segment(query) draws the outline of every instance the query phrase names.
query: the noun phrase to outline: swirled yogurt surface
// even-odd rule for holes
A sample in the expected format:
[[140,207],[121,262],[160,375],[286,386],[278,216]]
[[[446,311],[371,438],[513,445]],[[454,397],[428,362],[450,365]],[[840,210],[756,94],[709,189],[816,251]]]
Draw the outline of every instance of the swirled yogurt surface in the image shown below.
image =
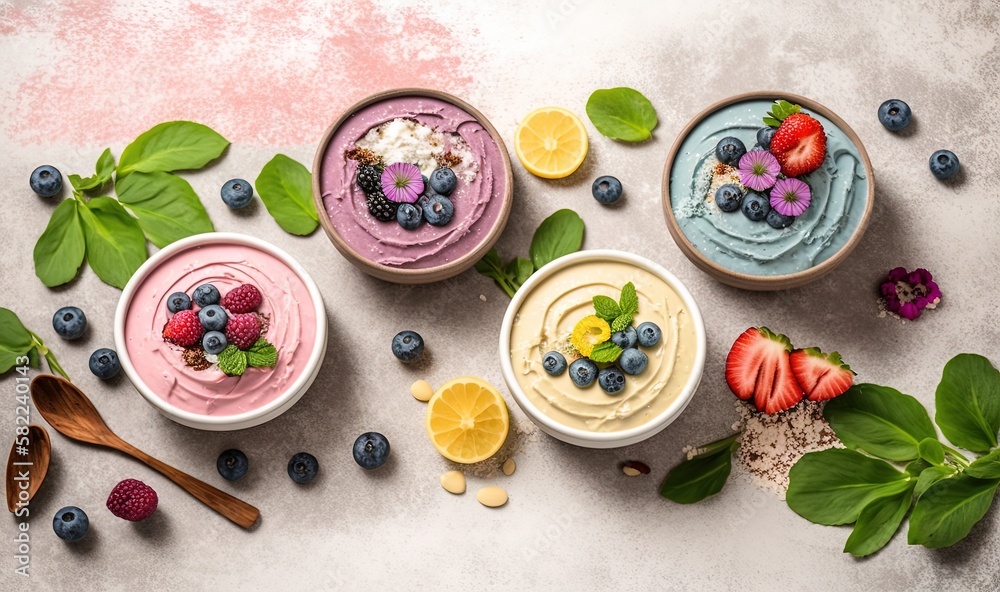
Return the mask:
[[867,206],[868,178],[857,146],[831,120],[807,109],[803,109],[821,122],[827,137],[827,154],[821,168],[801,178],[811,186],[813,204],[786,229],[776,230],[764,222],[751,221],[739,211],[726,213],[715,206],[711,183],[716,160],[714,150],[718,141],[727,136],[738,137],[749,149],[756,143],[755,132],[764,125],[761,119],[771,107],[771,101],[751,100],[728,105],[706,117],[694,127],[683,141],[673,161],[669,181],[671,206],[681,230],[696,249],[714,263],[735,272],[756,276],[778,276],[804,271],[827,260],[845,245],[859,225]]
[[[454,104],[435,98],[420,96],[406,96],[386,99],[364,107],[346,119],[333,134],[322,159],[319,184],[325,209],[337,234],[359,255],[377,264],[405,269],[426,269],[444,265],[474,251],[491,231],[501,213],[507,180],[502,149],[477,119]],[[400,118],[414,120],[444,134],[445,141],[462,139],[479,165],[474,179],[461,178],[450,198],[455,204],[454,219],[442,228],[423,223],[415,230],[407,230],[394,222],[380,222],[369,214],[364,193],[356,183],[357,162],[344,156],[346,152],[357,147],[373,128]]]
[[[308,360],[317,344],[317,319],[314,305],[308,289],[300,276],[274,255],[253,247],[239,244],[206,244],[182,250],[160,262],[143,280],[133,294],[127,308],[124,331],[128,355],[139,377],[155,394],[178,409],[197,414],[217,416],[235,415],[257,409],[280,397],[307,369]],[[196,370],[185,363],[182,348],[163,341],[162,329],[171,315],[166,306],[167,297],[176,291],[191,294],[196,287],[205,283],[213,283],[223,295],[242,284],[249,283],[258,287],[264,297],[258,311],[269,319],[267,330],[263,336],[276,347],[278,354],[275,368],[249,368],[240,376],[228,376],[215,365],[203,370]]]
[[[643,269],[625,262],[609,261],[582,261],[556,271],[534,287],[521,304],[511,328],[510,353],[513,370],[521,389],[540,411],[554,420],[569,427],[596,432],[613,432],[640,426],[661,414],[677,399],[692,373],[697,351],[697,339],[694,322],[679,295],[661,278]],[[641,374],[626,377],[626,387],[619,393],[609,396],[595,383],[585,388],[576,387],[566,372],[556,377],[546,374],[541,359],[549,350],[566,351],[567,338],[579,319],[594,313],[593,300],[594,295],[605,295],[617,299],[623,285],[634,282],[640,305],[633,325],[648,321],[654,322],[661,328],[663,337],[655,347],[642,349],[649,359],[648,366]],[[567,363],[574,358],[567,354]]]

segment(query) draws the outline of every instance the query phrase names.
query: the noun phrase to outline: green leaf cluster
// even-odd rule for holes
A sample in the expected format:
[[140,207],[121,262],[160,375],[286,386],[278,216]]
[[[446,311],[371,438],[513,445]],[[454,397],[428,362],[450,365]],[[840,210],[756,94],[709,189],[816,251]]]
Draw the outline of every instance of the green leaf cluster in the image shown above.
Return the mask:
[[610,138],[627,142],[639,142],[649,139],[658,122],[655,110],[650,101],[639,91],[625,87],[607,89],[598,89],[591,94],[586,105],[586,112],[591,121],[600,133]]
[[543,221],[535,231],[530,245],[529,258],[517,257],[504,264],[496,248],[491,249],[475,266],[476,271],[485,276],[493,279],[497,286],[512,298],[516,292],[534,272],[555,259],[579,250],[582,245],[584,233],[584,223],[577,213],[568,209],[562,209],[555,212]]
[[[844,550],[858,557],[872,554],[887,544],[909,513],[908,543],[933,548],[951,546],[965,537],[990,508],[1000,482],[1000,450],[997,438],[1000,431],[1000,372],[983,356],[961,353],[946,364],[935,395],[937,425],[950,444],[941,441],[926,409],[914,398],[889,387],[861,383],[827,404],[823,414],[846,448],[807,453],[790,469],[787,502],[792,510],[812,522],[829,525],[855,524]],[[981,455],[971,462],[952,445]]]
[[622,331],[632,325],[635,315],[638,311],[638,299],[635,287],[632,282],[628,282],[622,289],[619,301],[603,295],[594,296],[593,301],[596,315],[609,323],[612,332]]
[[801,106],[789,102],[785,100],[776,100],[767,115],[763,117],[763,122],[770,127],[779,127],[782,122],[789,116],[801,112]]
[[[229,144],[225,138],[204,125],[186,121],[173,121],[159,124],[140,135],[124,149],[117,166],[110,148],[104,150],[96,162],[94,174],[86,177],[74,174],[67,176],[74,194],[55,209],[46,228],[34,247],[35,275],[48,287],[65,284],[75,278],[85,259],[104,282],[121,289],[147,257],[146,239],[161,248],[181,238],[214,230],[211,220],[197,195],[186,180],[173,173],[177,171],[199,169],[219,157]],[[104,195],[113,180],[117,199]]]
[[69,377],[58,362],[55,356],[44,344],[42,340],[38,335],[26,328],[14,312],[5,308],[0,308],[0,374],[4,374],[14,368],[28,366],[38,368],[41,355],[45,358],[51,371],[59,374],[68,379]]
[[274,367],[277,360],[277,349],[264,338],[260,338],[247,350],[242,350],[231,344],[218,354],[217,361],[220,369],[229,376],[240,376],[250,367]]

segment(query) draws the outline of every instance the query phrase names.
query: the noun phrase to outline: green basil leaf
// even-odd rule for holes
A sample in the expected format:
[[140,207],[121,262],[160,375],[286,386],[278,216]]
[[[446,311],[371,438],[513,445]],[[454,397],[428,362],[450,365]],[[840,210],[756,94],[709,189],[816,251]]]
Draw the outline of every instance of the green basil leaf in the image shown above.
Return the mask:
[[891,388],[870,384],[859,384],[853,386],[844,394],[828,402],[824,410],[824,415],[839,439],[850,449],[860,449],[880,458],[896,461],[907,461],[919,458],[918,445],[921,440],[928,438],[936,439],[936,431],[925,408],[914,398]]
[[945,456],[945,450],[939,441],[935,438],[926,438],[918,444],[919,457],[936,466],[940,466],[944,464]]
[[638,310],[638,299],[636,290],[634,284],[628,281],[622,289],[619,304],[622,316],[634,316]]
[[92,190],[101,184],[99,177],[96,175],[84,178],[76,174],[68,174],[68,179],[75,192],[82,192]]
[[917,459],[907,464],[904,470],[908,474],[915,477],[920,475],[924,471],[932,466],[932,465],[923,459]]
[[282,154],[278,154],[264,166],[255,183],[258,194],[269,212],[283,230],[292,234],[301,235],[311,234],[319,224],[319,218],[312,194],[310,173],[304,165]]
[[187,181],[179,176],[163,172],[142,173],[137,172],[119,178],[115,188],[119,201],[126,206],[136,217],[140,226],[152,243],[161,248],[177,240],[193,235],[213,231],[214,227],[200,199]]
[[591,121],[600,133],[613,139],[631,142],[636,142],[648,139],[658,122],[655,110],[649,100],[639,92],[631,88],[620,87],[616,88],[596,90],[589,98],[586,107],[586,111]]
[[661,484],[659,491],[660,495],[677,503],[686,504],[695,503],[717,493],[723,489],[731,472],[732,464],[732,453],[738,446],[737,440],[739,433],[731,437],[709,445],[710,449],[674,467]]
[[727,449],[733,451],[739,448],[742,435],[742,432],[738,432],[729,436],[707,444],[697,447],[698,453],[695,458],[712,454],[719,451]]
[[37,347],[33,346],[28,350],[27,355],[29,359],[28,363],[30,367],[38,369],[40,363],[40,359]]
[[616,318],[621,315],[621,309],[618,303],[612,298],[602,295],[597,295],[592,299],[596,314],[600,318],[610,323]]
[[481,260],[476,263],[474,267],[476,271],[485,276],[493,279],[495,284],[512,299],[517,289],[513,286],[513,279],[508,276],[506,271],[503,266],[496,248],[492,248]]
[[508,264],[506,271],[506,275],[511,279],[514,284],[515,290],[520,288],[521,285],[531,276],[534,271],[534,267],[531,261],[521,257],[517,257]]
[[543,221],[536,230],[533,236],[530,247],[530,256],[535,269],[540,269],[548,263],[562,256],[578,251],[582,245],[584,230],[584,223],[578,214],[572,210],[562,209],[555,212]]
[[123,150],[117,169],[119,177],[124,176],[132,172],[164,172],[199,169],[220,156],[230,142],[207,126],[189,121],[173,121],[159,124],[141,134]]
[[940,467],[931,467],[921,472],[917,479],[914,491],[914,496],[919,497],[931,486],[941,480],[949,478],[956,474],[957,470],[951,467],[942,466]]
[[789,485],[786,496],[786,501],[790,508],[801,516],[815,523],[827,525],[849,524],[857,521],[862,510],[875,499],[897,495],[908,488],[911,477],[901,472],[888,463],[848,449],[829,449],[821,451],[808,453],[799,459],[789,472]]
[[985,455],[978,458],[969,465],[965,473],[973,477],[984,479],[996,479],[1000,478],[1000,447]]
[[129,279],[147,258],[146,240],[138,223],[116,200],[106,197],[97,197],[80,206],[80,210],[86,242],[87,258],[92,269],[104,282],[122,289]]
[[111,152],[111,148],[106,148],[99,157],[95,166],[96,174],[95,176],[99,178],[102,184],[111,178],[116,166],[114,157]]
[[963,473],[951,478],[938,481],[928,488],[918,499],[911,516],[908,537],[909,544],[920,544],[930,548],[938,548],[950,546],[967,536],[971,529],[985,514],[992,504],[1000,479],[980,479]]
[[912,496],[910,488],[895,495],[876,499],[871,502],[862,510],[854,527],[844,547],[844,551],[858,557],[863,557],[871,554],[881,549],[888,543],[899,528],[902,521],[910,507]]
[[46,228],[35,244],[33,255],[35,274],[47,287],[54,287],[67,283],[76,276],[85,257],[86,249],[83,229],[80,218],[80,202],[73,197],[62,201],[54,210]]
[[[6,308],[0,308],[0,374],[5,373],[17,364],[17,358],[26,354],[30,356],[30,352],[34,347],[31,334],[14,312]],[[37,363],[37,353],[35,359]]]
[[947,439],[957,446],[979,453],[984,453],[998,446],[997,434],[1000,429],[1000,373],[985,357],[973,354],[958,354],[945,365],[941,381],[936,389],[936,422]]

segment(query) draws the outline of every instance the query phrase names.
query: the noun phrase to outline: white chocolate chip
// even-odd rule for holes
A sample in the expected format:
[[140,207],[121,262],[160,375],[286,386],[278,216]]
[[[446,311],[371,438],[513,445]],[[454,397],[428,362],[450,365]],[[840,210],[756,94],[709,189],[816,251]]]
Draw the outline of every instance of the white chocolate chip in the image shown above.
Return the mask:
[[443,473],[440,478],[440,483],[445,490],[453,494],[463,494],[466,490],[466,481],[463,473],[456,470]]
[[507,493],[503,488],[497,487],[483,487],[477,494],[477,500],[483,505],[489,507],[500,507],[507,503],[508,499]]
[[424,380],[418,380],[411,385],[410,390],[412,396],[419,401],[426,402],[433,396],[434,390],[428,382]]
[[516,468],[516,464],[513,458],[507,458],[503,463],[501,469],[504,475],[509,476],[515,472]]

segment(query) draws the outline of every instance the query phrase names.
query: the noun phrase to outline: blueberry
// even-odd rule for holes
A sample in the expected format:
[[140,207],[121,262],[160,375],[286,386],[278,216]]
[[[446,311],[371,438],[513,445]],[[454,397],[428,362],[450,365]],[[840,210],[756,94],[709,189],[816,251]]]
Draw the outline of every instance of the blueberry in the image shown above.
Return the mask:
[[59,170],[54,167],[47,165],[37,167],[32,173],[29,180],[29,184],[32,190],[38,195],[42,197],[49,198],[56,195],[61,191],[63,184],[62,176]]
[[302,484],[308,483],[316,477],[319,470],[319,465],[317,459],[311,454],[305,452],[301,452],[292,456],[287,466],[287,471],[290,478],[297,483]]
[[89,362],[90,369],[94,375],[103,380],[107,380],[112,378],[117,375],[120,370],[120,363],[117,354],[114,350],[107,348],[101,348],[94,351],[90,357]]
[[646,354],[638,349],[634,348],[624,349],[618,360],[618,365],[622,372],[626,374],[633,375],[641,374],[646,369],[648,362],[648,358]]
[[225,204],[234,209],[241,209],[247,207],[251,202],[253,195],[253,187],[245,180],[237,178],[228,181],[221,187],[221,197]]
[[430,225],[437,226],[444,226],[451,222],[454,214],[454,204],[450,199],[444,196],[435,194],[429,194],[421,203],[424,216]]
[[220,294],[218,289],[212,284],[202,284],[195,289],[193,293],[193,300],[198,306],[203,307],[219,303],[220,299]]
[[579,358],[570,364],[569,369],[570,376],[575,385],[579,387],[587,387],[591,385],[597,377],[598,371],[596,364],[590,360],[585,358]]
[[424,342],[421,336],[416,332],[407,330],[398,333],[392,340],[392,352],[399,360],[405,363],[410,363],[416,361],[422,356],[424,349]]
[[390,452],[390,446],[389,442],[384,435],[376,432],[368,432],[359,436],[356,440],[353,447],[353,456],[358,465],[366,469],[375,469],[383,465],[388,459]]
[[567,370],[567,363],[565,358],[561,353],[554,351],[550,351],[542,357],[542,365],[545,371],[550,375],[555,376],[559,376]]
[[206,331],[220,331],[224,330],[228,322],[228,316],[224,309],[219,304],[211,304],[198,311],[198,316],[199,320]]
[[397,221],[402,228],[409,230],[414,230],[419,227],[423,218],[422,209],[410,203],[402,203],[397,207],[396,217]]
[[429,181],[432,190],[440,195],[447,196],[451,194],[457,185],[457,178],[452,169],[445,167],[436,169],[430,176]]
[[724,212],[733,212],[739,209],[743,198],[743,194],[738,185],[734,184],[726,184],[719,187],[715,194],[715,204]]
[[191,308],[191,299],[185,292],[175,292],[170,295],[167,300],[167,308],[169,312],[174,313],[180,312],[182,310],[187,310]]
[[938,150],[932,154],[929,161],[930,171],[939,179],[944,180],[952,178],[959,171],[960,165],[958,158],[954,153],[948,150]]
[[622,371],[614,367],[609,367],[601,370],[598,375],[598,382],[601,388],[608,394],[615,394],[619,392],[624,388],[626,380]]
[[795,218],[794,216],[789,216],[781,214],[776,209],[771,209],[766,216],[766,221],[772,228],[781,229],[788,227],[794,222]]
[[81,508],[74,506],[66,506],[57,511],[53,519],[53,529],[58,537],[63,540],[69,542],[75,542],[84,538],[89,528],[89,519],[87,515]]
[[56,333],[61,337],[68,340],[75,340],[82,336],[86,330],[87,326],[87,320],[83,311],[76,307],[68,306],[58,309],[53,317],[53,327]]
[[223,351],[228,345],[228,341],[224,333],[219,330],[213,330],[205,333],[202,339],[202,344],[203,348],[207,354],[217,355]]
[[772,139],[778,128],[767,126],[759,129],[756,133],[757,144],[762,148],[760,149],[768,150]]
[[245,476],[248,471],[249,465],[248,457],[241,451],[237,449],[229,449],[220,454],[217,461],[217,470],[222,477],[228,480],[233,481],[238,480]]
[[908,126],[912,117],[912,113],[910,108],[907,103],[897,99],[890,99],[882,103],[878,109],[878,119],[887,130],[894,131],[900,131]]
[[743,200],[742,207],[743,214],[752,221],[759,221],[763,220],[771,209],[769,201],[766,197],[758,193],[752,191],[748,191]]
[[715,154],[718,160],[724,164],[733,166],[737,166],[740,159],[747,151],[743,142],[734,137],[725,137],[716,145]]
[[623,331],[616,332],[611,335],[611,341],[623,349],[634,347],[637,341],[637,334],[635,328],[629,326]]
[[595,180],[592,186],[592,196],[599,202],[605,205],[609,205],[618,201],[622,194],[622,186],[618,179],[612,176],[601,176]]
[[655,323],[649,322],[643,322],[637,327],[638,343],[644,347],[653,347],[660,341],[662,333],[660,328]]

